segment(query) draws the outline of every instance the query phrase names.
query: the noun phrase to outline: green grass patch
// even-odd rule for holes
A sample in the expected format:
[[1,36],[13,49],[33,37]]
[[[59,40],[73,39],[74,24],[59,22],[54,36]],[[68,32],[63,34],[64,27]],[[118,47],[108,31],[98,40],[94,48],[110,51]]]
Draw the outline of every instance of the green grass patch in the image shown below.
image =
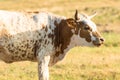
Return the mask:
[[118,33],[103,33],[104,39],[105,37],[105,41],[104,45],[108,47],[112,47],[110,46],[115,47],[116,47],[120,46],[120,34]]

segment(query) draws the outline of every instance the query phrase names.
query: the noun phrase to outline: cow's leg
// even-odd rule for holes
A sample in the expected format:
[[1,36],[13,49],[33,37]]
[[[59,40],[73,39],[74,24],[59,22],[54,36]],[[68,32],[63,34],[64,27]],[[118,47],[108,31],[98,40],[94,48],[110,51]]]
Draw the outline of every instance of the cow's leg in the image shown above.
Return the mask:
[[43,59],[41,59],[37,58],[39,59],[38,62],[38,70],[39,80],[49,80],[49,70],[48,66],[50,58],[50,56],[44,56]]

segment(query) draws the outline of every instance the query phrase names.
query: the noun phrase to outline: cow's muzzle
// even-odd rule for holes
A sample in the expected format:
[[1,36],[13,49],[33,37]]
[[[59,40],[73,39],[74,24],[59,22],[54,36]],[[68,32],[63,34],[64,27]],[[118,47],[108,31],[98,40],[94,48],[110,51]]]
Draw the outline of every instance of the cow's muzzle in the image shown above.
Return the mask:
[[104,38],[96,38],[95,42],[94,40],[93,43],[94,45],[98,47],[102,45],[104,42],[105,41]]

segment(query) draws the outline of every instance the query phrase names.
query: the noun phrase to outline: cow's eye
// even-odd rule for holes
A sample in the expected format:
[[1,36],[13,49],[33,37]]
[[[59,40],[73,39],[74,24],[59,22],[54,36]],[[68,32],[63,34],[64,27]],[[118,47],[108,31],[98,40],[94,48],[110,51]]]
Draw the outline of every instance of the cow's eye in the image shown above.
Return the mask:
[[85,26],[84,29],[86,30],[90,30],[90,27],[89,26]]

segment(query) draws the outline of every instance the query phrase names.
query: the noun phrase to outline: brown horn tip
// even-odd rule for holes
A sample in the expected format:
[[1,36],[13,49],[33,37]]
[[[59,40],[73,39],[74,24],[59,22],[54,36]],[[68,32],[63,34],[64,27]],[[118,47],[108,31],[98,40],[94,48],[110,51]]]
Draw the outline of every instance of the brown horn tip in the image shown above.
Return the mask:
[[79,20],[78,14],[78,10],[76,8],[75,16],[75,20]]

